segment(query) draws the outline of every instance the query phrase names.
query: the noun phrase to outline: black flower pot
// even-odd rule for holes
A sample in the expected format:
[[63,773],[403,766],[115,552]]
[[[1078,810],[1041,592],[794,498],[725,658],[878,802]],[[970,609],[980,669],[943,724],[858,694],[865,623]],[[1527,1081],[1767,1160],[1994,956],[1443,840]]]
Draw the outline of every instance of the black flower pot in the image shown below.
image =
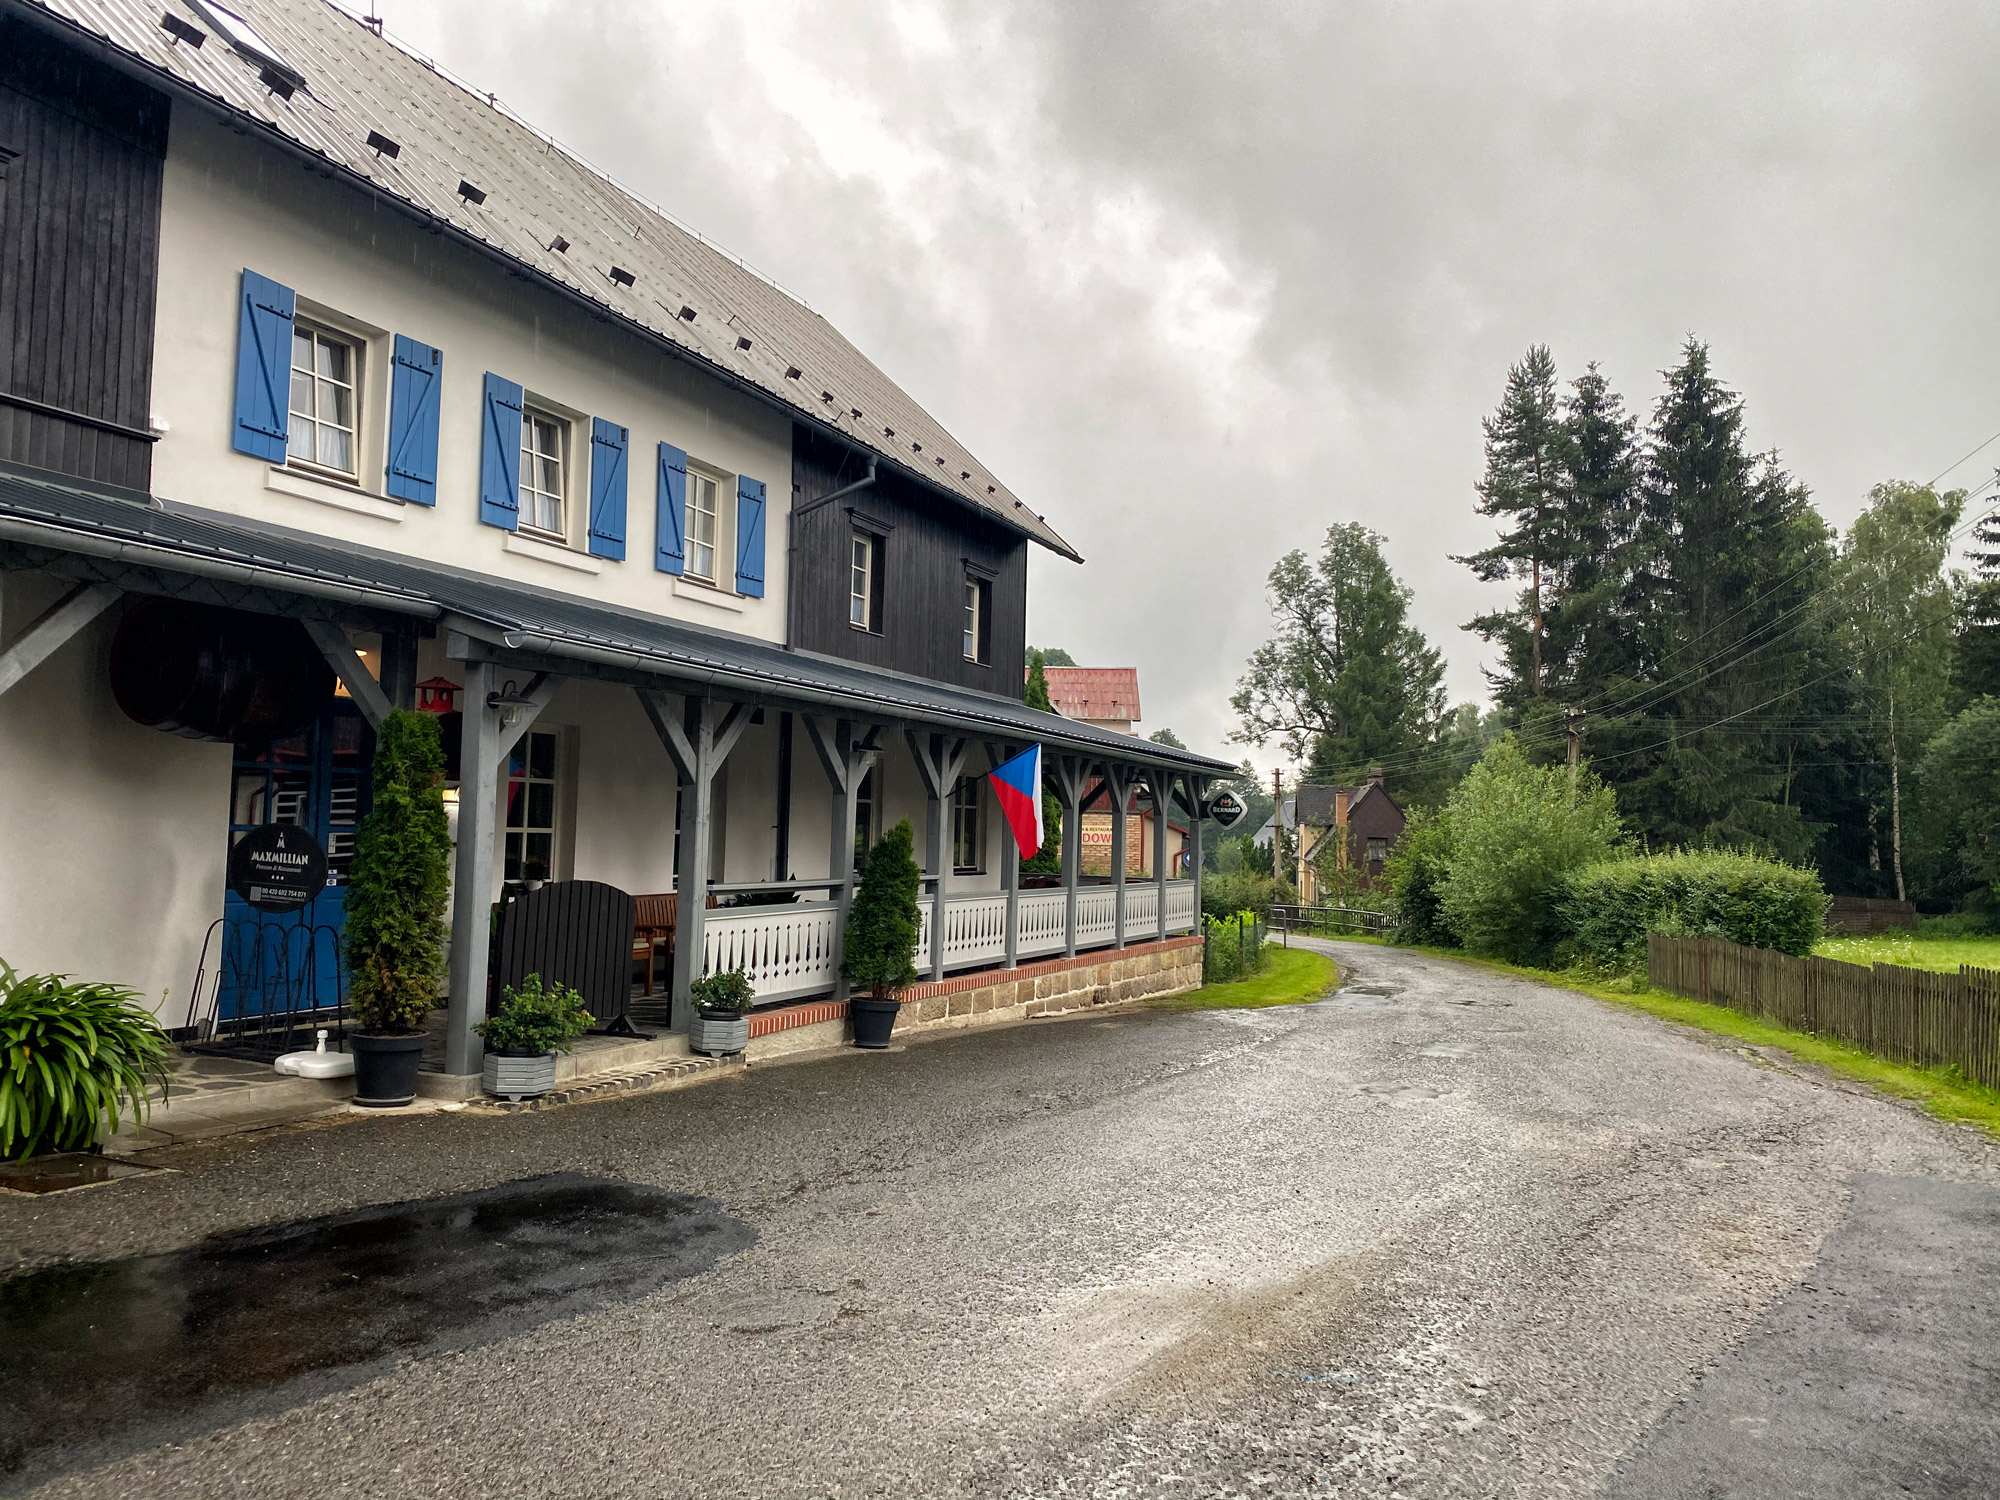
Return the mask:
[[355,1058],[355,1104],[371,1107],[399,1107],[411,1103],[415,1098],[418,1073],[426,1037],[421,1034],[388,1036],[357,1034],[348,1037],[348,1045]]
[[870,997],[856,997],[850,1000],[850,1010],[854,1034],[854,1045],[862,1048],[881,1049],[889,1047],[892,1030],[901,1008],[898,1000],[883,1000]]

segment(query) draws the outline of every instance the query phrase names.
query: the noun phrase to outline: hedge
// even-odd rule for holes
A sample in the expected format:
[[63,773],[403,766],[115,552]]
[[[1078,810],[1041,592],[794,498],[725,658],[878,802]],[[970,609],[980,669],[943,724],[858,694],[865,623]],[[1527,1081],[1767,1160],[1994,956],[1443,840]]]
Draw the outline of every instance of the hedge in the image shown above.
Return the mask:
[[1565,955],[1621,969],[1644,963],[1648,931],[1686,937],[1720,936],[1744,945],[1806,956],[1823,935],[1828,899],[1814,871],[1732,851],[1688,850],[1627,857],[1594,864],[1569,876],[1557,900]]

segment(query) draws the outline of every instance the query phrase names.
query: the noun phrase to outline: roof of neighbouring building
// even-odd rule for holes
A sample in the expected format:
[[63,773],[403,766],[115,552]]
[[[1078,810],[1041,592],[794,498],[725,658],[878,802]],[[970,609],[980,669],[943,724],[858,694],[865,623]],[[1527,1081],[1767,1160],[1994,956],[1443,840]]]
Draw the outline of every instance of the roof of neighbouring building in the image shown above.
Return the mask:
[[1381,783],[1372,781],[1358,786],[1305,785],[1298,788],[1296,812],[1298,822],[1307,827],[1329,827],[1334,825],[1336,794],[1344,790],[1348,795],[1348,815],[1351,821],[1364,799],[1378,793],[1393,806],[1395,802]]
[[1044,667],[1050,698],[1057,712],[1068,718],[1085,720],[1136,721],[1141,719],[1137,669],[1128,667]]
[[[229,5],[303,82],[284,92],[272,85],[272,72],[221,34],[206,5],[182,0],[11,0],[4,9],[51,17],[111,47],[111,58],[152,83],[225,111],[437,226],[579,297],[808,425],[869,453],[940,494],[1072,559],[1081,557],[1045,520],[1014,495],[912,398],[809,306],[555,145],[488,95],[478,94],[327,0],[227,0]],[[180,43],[163,25],[163,13],[206,34],[203,46]],[[370,146],[371,135],[398,148],[394,153]]]

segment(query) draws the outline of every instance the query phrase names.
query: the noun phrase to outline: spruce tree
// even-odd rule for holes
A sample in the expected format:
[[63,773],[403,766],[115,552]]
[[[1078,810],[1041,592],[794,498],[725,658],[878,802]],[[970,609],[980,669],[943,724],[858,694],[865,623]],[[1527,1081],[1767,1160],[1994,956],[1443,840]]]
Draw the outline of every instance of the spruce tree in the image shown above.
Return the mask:
[[348,999],[364,1032],[407,1033],[420,1029],[427,1013],[441,1001],[446,970],[444,914],[448,895],[450,837],[441,793],[445,764],[436,715],[394,709],[379,726],[373,768],[371,809],[359,825],[345,896],[343,943],[350,978]]
[[913,857],[913,831],[906,818],[890,828],[868,853],[850,909],[843,941],[842,975],[851,986],[866,989],[875,999],[890,999],[917,980],[913,957],[922,927],[918,900],[920,873]]
[[[1056,875],[1061,873],[1062,828],[1060,803],[1053,795],[1043,798],[1043,818],[1042,841],[1035,855],[1021,863],[1020,872],[1026,875]],[[1024,706],[1046,712],[1055,712],[1048,690],[1045,668],[1047,653],[1040,649],[1030,648],[1029,665],[1024,691]]]
[[1967,555],[1973,566],[1965,591],[1952,698],[1955,710],[1983,696],[2000,697],[2000,508],[1990,510],[1974,525]]

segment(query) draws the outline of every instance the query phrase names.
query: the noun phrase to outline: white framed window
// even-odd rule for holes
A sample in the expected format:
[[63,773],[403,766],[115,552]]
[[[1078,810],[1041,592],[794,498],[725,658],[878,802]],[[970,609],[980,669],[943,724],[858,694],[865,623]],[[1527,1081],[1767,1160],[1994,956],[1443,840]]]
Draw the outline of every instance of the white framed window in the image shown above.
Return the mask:
[[292,344],[289,427],[286,451],[286,463],[334,473],[350,480],[358,479],[358,402],[361,347],[358,341],[296,319]]
[[721,532],[720,519],[722,487],[717,479],[690,469],[688,474],[686,575],[706,582],[718,583]]
[[519,488],[519,517],[522,527],[567,541],[566,499],[570,475],[570,421],[529,405],[523,409]]
[[968,576],[964,585],[964,611],[962,653],[966,660],[975,661],[980,659],[979,645],[981,636],[981,592],[979,580]]
[[952,857],[955,874],[975,874],[983,871],[985,845],[983,821],[982,778],[974,777],[961,780],[953,790],[951,798]]
[[872,630],[875,619],[874,606],[877,590],[875,558],[875,539],[869,533],[857,530],[850,535],[850,625],[863,630]]
[[558,734],[531,730],[514,746],[508,758],[503,879],[507,881],[554,878],[558,804]]

